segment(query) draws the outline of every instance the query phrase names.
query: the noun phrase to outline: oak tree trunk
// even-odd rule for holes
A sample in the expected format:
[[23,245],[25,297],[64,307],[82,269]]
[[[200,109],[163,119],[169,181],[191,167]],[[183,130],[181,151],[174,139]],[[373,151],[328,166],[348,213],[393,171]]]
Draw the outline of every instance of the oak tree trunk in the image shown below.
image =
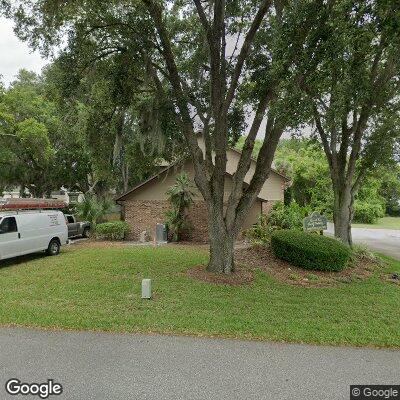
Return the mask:
[[236,238],[235,235],[227,230],[225,225],[222,212],[213,211],[209,213],[209,228],[210,250],[210,260],[206,271],[217,273],[231,274],[235,270],[234,259],[234,247]]
[[209,263],[207,267],[207,271],[212,272],[219,273],[230,274],[235,271],[234,258],[234,247],[235,239],[225,232],[217,234],[214,232],[210,234],[210,259]]
[[335,237],[339,239],[344,243],[350,246],[352,245],[351,224],[353,216],[353,196],[351,192],[351,188],[346,187],[339,190],[334,190],[334,231]]

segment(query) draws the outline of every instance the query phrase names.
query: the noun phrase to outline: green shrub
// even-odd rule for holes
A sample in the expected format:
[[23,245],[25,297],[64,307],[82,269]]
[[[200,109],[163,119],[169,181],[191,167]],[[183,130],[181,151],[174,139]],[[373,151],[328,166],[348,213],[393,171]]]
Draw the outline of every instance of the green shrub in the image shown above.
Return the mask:
[[95,195],[86,194],[83,201],[75,205],[75,211],[78,216],[81,220],[88,221],[94,226],[98,223],[102,222],[105,215],[109,212],[112,207],[112,202],[108,200],[98,200]]
[[96,225],[95,230],[95,234],[97,239],[106,240],[123,240],[126,234],[130,232],[130,227],[128,223],[124,221],[112,221],[114,222],[109,222]]
[[310,210],[306,207],[302,207],[297,203],[293,201],[289,205],[285,205],[281,202],[277,202],[272,208],[270,212],[267,217],[267,223],[273,230],[282,229],[297,229],[302,230],[303,226],[303,220],[308,214]]
[[371,224],[376,223],[378,219],[384,217],[384,209],[380,203],[376,202],[356,201],[354,205],[354,222],[367,223]]
[[309,211],[308,207],[303,207],[292,201],[290,204],[286,205],[282,202],[277,202],[272,208],[268,215],[262,214],[259,217],[257,224],[256,224],[246,232],[247,237],[254,243],[267,243],[270,241],[271,235],[274,231],[282,229],[295,229],[302,230],[303,226],[303,220],[307,215]]
[[316,282],[320,280],[319,279],[318,275],[310,273],[311,274],[308,274],[306,278],[310,281],[312,282]]
[[311,270],[332,271],[341,271],[347,266],[351,253],[350,248],[334,239],[311,233],[306,233],[295,230],[281,230],[273,233],[271,239],[272,249],[277,257],[291,263],[296,266]]
[[351,251],[350,264],[354,266],[358,264],[357,263],[366,261],[375,264],[381,264],[381,259],[375,255],[375,253],[363,245],[353,245]]
[[260,214],[257,223],[247,230],[246,235],[254,244],[264,244],[269,242],[271,237],[272,231],[271,227],[267,224],[267,216],[264,214]]

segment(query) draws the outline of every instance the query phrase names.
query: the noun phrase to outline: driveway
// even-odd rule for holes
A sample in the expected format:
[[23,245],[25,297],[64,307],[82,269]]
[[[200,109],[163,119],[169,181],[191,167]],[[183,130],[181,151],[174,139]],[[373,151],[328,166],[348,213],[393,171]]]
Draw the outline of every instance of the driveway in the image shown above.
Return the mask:
[[399,384],[400,351],[280,344],[260,342],[151,335],[124,335],[96,333],[56,332],[11,328],[0,328],[0,352],[1,398],[9,399],[22,398],[6,395],[4,383],[11,378],[18,378],[24,382],[44,382],[51,378],[63,385],[63,394],[51,399],[114,399],[179,400],[236,399],[240,400],[265,399],[278,400],[289,399],[328,400],[349,399],[349,384]]
[[[359,244],[365,245],[371,249],[392,257],[396,259],[400,260],[400,230],[380,229],[358,228],[352,228],[352,232],[353,242]],[[328,234],[333,235],[334,227],[332,223],[328,223]]]

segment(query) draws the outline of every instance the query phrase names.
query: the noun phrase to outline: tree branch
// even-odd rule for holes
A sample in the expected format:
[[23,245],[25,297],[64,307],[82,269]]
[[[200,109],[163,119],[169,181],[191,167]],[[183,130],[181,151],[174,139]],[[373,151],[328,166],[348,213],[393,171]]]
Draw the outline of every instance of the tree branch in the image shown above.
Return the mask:
[[211,27],[208,20],[203,7],[201,3],[201,0],[193,0],[195,4],[199,17],[201,23],[206,33],[207,39],[210,47],[214,44],[213,41],[213,37],[211,29]]
[[205,199],[211,199],[211,194],[210,189],[206,177],[206,173],[204,163],[203,154],[198,144],[190,114],[187,99],[182,88],[181,80],[176,63],[168,33],[164,23],[161,6],[155,0],[142,0],[148,10],[157,30],[162,45],[163,55],[169,75],[169,79],[179,108],[182,121],[183,133],[188,144],[194,164],[195,172],[195,179],[200,191]]
[[271,5],[272,0],[263,0],[261,5],[254,18],[250,28],[245,37],[245,39],[238,57],[234,70],[231,81],[226,97],[224,104],[223,112],[227,113],[232,102],[236,91],[240,76],[242,72],[243,67],[248,55],[255,36],[263,20]]
[[244,220],[262,187],[269,175],[271,170],[271,166],[275,152],[284,128],[279,121],[276,120],[271,117],[268,117],[265,138],[257,159],[255,170],[254,174],[249,185],[241,197],[236,210],[236,214],[232,229],[235,233],[238,233],[244,221]]
[[227,225],[231,226],[234,221],[236,209],[243,191],[244,179],[251,165],[253,149],[254,149],[255,139],[262,123],[267,107],[274,95],[272,89],[266,90],[258,105],[249,133],[246,138],[242,151],[242,153],[235,173],[233,177],[233,186],[228,201],[226,216]]

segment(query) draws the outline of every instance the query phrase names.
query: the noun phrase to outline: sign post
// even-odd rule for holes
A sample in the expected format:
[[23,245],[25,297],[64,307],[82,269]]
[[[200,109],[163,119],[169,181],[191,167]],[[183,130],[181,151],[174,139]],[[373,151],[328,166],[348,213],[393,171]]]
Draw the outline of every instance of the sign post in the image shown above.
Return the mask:
[[317,212],[314,212],[309,216],[303,219],[303,230],[306,232],[319,231],[323,236],[323,230],[327,230],[327,218]]

